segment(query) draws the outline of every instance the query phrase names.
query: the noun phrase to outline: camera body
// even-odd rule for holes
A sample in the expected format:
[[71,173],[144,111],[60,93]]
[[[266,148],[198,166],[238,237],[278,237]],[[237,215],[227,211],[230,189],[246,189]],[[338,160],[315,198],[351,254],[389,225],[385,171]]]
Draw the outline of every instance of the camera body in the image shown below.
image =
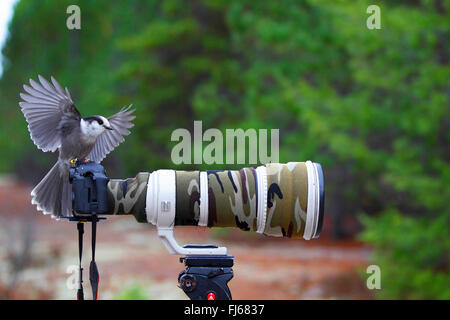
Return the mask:
[[82,161],[78,160],[69,170],[69,179],[72,185],[72,206],[74,213],[81,215],[104,214],[108,213],[108,206],[107,187],[109,179],[106,175],[104,167],[92,161]]

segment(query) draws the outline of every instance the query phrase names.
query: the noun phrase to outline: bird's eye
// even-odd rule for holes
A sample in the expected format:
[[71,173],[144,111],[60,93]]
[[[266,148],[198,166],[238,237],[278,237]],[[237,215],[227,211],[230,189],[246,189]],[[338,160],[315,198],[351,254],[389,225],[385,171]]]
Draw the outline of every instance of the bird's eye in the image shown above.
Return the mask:
[[99,125],[103,125],[103,120],[99,119],[97,120],[99,124]]

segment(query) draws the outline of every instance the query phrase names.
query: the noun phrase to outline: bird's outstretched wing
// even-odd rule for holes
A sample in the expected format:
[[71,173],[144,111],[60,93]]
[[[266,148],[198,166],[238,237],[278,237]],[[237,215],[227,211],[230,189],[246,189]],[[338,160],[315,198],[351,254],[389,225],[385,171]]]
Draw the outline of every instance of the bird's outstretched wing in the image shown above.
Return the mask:
[[27,93],[21,93],[20,96],[23,101],[19,102],[22,111],[28,123],[28,128],[31,138],[37,147],[45,152],[50,151],[55,151],[60,147],[61,139],[58,126],[62,118],[80,120],[81,116],[74,104],[67,88],[63,89],[55,79],[51,77],[52,84],[39,75],[40,84],[30,79],[30,83],[31,87],[27,85],[22,86]]
[[131,121],[136,118],[132,114],[135,110],[130,110],[131,106],[122,108],[119,112],[108,118],[108,120],[113,129],[104,131],[97,139],[95,144],[91,152],[87,157],[89,159],[95,162],[100,163],[106,156],[109,153],[122,142],[124,141],[124,136],[130,135],[130,131],[128,129],[134,126]]

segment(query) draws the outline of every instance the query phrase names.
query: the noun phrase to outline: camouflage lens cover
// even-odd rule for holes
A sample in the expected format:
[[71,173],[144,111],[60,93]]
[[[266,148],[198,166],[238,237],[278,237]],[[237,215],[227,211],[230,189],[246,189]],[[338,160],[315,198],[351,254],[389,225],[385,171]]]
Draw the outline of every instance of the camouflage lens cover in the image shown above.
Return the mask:
[[137,221],[143,223],[147,223],[146,212],[145,214],[146,203],[147,185],[150,173],[146,172],[139,172],[135,178],[129,178],[124,180],[116,179],[111,179],[109,182],[107,187],[108,191],[108,213],[114,215],[134,215]]
[[[200,182],[201,171],[176,171],[176,188],[175,225],[199,225],[201,201],[201,194],[207,195],[207,227],[236,227],[246,231],[256,231],[258,223],[258,195],[264,190],[258,190],[258,173],[254,168],[244,168],[240,170],[214,170],[206,171],[207,184]],[[300,238],[304,236],[308,210],[308,189],[311,190],[311,179],[308,185],[308,171],[305,162],[294,162],[286,164],[266,164],[267,180],[267,209],[265,213],[265,226],[262,224],[264,234],[272,236],[282,236],[292,238]],[[110,214],[133,214],[139,222],[147,222],[145,210],[146,206],[146,194],[155,190],[148,190],[149,173],[138,173],[135,178],[123,180],[111,180],[108,185],[108,205]],[[320,187],[322,198],[317,202],[318,211],[323,212],[323,176],[322,180],[318,179],[316,184]],[[316,224],[322,226],[322,215]],[[201,190],[200,185],[207,186],[208,190]],[[321,232],[314,230],[314,236]]]
[[[267,164],[267,210],[264,234],[272,236],[280,236],[302,238],[305,229],[308,197],[308,175],[305,163],[276,164]],[[207,171],[208,185],[208,227],[237,227],[246,231],[256,231],[257,227],[258,197],[256,169],[252,168],[244,168],[238,171],[228,170],[213,170]],[[199,220],[200,194],[200,172],[177,171],[176,177],[177,202],[176,225],[197,225]]]
[[263,234],[273,236],[283,236],[291,238],[299,238],[303,237],[304,232],[307,219],[308,187],[308,173],[304,162],[296,162],[298,163],[278,164],[270,164],[266,165],[267,169],[267,211],[266,226]]

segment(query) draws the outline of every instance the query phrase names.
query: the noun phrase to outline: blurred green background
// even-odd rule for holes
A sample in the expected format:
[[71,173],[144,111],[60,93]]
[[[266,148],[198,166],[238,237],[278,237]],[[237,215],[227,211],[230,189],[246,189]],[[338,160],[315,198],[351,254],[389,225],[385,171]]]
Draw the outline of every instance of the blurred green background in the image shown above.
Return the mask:
[[[383,275],[383,288],[377,295],[382,298],[426,298],[450,299],[449,257],[450,253],[450,117],[450,69],[449,64],[450,2],[437,0],[391,1],[242,1],[198,0],[194,1],[20,0],[16,6],[9,29],[10,35],[2,51],[5,58],[3,75],[0,80],[0,173],[13,173],[25,182],[36,183],[55,160],[56,155],[44,154],[33,145],[18,105],[22,85],[39,74],[47,78],[52,75],[64,86],[68,87],[82,115],[101,114],[110,115],[132,102],[138,115],[131,135],[104,163],[111,177],[133,176],[139,171],[152,171],[160,168],[191,169],[219,168],[226,166],[175,166],[171,161],[171,132],[177,128],[193,129],[193,120],[203,120],[203,129],[218,128],[225,134],[225,128],[280,129],[280,162],[313,160],[323,165],[326,183],[326,219],[332,222],[331,232],[334,238],[357,237],[374,248],[373,263],[380,265]],[[81,7],[81,30],[68,30],[66,7],[75,3]],[[366,7],[375,3],[381,7],[381,30],[368,30]],[[345,221],[356,217],[358,228],[349,228]]]

